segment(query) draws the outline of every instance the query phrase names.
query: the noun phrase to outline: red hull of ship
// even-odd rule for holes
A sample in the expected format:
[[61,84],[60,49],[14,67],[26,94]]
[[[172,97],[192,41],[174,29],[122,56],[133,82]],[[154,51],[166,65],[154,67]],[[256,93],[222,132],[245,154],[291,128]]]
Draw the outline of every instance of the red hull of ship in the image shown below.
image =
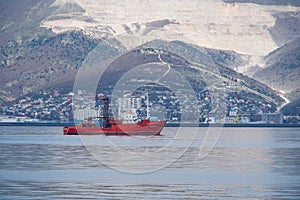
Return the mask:
[[65,136],[66,135],[102,135],[100,134],[107,135],[138,135],[145,136],[160,135],[160,133],[165,125],[166,121],[158,121],[152,122],[148,120],[143,120],[142,122],[131,124],[111,124],[111,127],[107,128],[100,127],[78,126],[74,126],[64,127],[63,131]]

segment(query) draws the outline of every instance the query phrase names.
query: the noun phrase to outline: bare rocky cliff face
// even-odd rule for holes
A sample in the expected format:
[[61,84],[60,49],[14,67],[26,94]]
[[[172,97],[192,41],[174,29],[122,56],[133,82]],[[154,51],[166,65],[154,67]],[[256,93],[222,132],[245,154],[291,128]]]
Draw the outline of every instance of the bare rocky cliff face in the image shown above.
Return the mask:
[[[298,25],[300,20],[299,13],[300,9],[297,2],[276,1],[260,5],[258,1],[223,1],[219,0],[207,1],[180,1],[167,0],[162,2],[133,0],[128,5],[128,1],[53,0],[47,1],[19,0],[21,1],[1,1],[0,42],[0,72],[3,77],[0,81],[1,86],[0,93],[0,101],[5,102],[12,101],[24,95],[42,88],[69,84],[70,86],[74,80],[77,70],[90,51],[100,44],[104,43],[109,38],[115,38],[119,42],[117,47],[120,51],[129,50],[148,42],[157,40],[172,41],[180,41],[189,46],[200,49],[204,47],[206,52],[216,65],[224,66],[246,74],[252,69],[251,75],[270,65],[265,56],[279,48],[296,39],[300,30]],[[263,81],[271,75],[268,73],[263,73],[266,77],[256,77]],[[281,69],[282,74],[287,72]]]
[[280,47],[274,40],[270,30],[276,25],[276,18],[274,14],[290,12],[299,12],[300,8],[289,6],[265,6],[247,3],[239,4],[224,3],[220,0],[208,1],[199,1],[195,0],[185,1],[179,1],[167,0],[162,2],[152,1],[144,1],[134,0],[129,3],[116,0],[103,2],[99,1],[81,0],[72,1],[58,0],[52,5],[59,7],[53,15],[43,20],[41,26],[51,29],[54,33],[59,33],[70,30],[79,29],[84,30],[86,34],[101,38],[109,36],[117,37],[127,48],[132,48],[142,44],[156,39],[173,40],[179,40],[189,43],[210,48],[235,51],[239,53],[263,56]]

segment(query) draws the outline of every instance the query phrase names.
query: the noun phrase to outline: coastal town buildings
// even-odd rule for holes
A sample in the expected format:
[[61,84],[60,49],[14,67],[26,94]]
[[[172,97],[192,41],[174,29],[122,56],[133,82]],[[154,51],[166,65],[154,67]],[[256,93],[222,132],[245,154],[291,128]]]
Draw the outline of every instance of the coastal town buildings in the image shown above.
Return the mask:
[[[193,109],[188,106],[181,106],[175,95],[168,92],[164,93],[155,91],[149,94],[150,109],[151,115],[166,119],[170,123],[180,122],[182,112],[193,114],[199,114],[199,123],[268,123],[272,124],[283,123],[300,123],[299,116],[284,116],[278,112],[276,107],[270,103],[265,101],[254,99],[247,99],[237,93],[233,93],[227,96],[225,114],[219,117],[212,115],[213,108],[211,95],[208,91],[204,91],[197,96],[198,104]],[[11,105],[4,105],[0,106],[0,121],[30,121],[28,120],[43,121],[68,122],[75,120],[84,120],[89,117],[93,117],[101,115],[101,105],[100,108],[87,104],[83,98],[80,107],[73,108],[72,99],[74,95],[71,91],[48,90],[44,90],[35,95],[23,97]],[[111,112],[120,119],[127,121],[131,121],[139,117],[144,117],[147,115],[146,104],[146,96],[140,97],[128,97],[120,98],[115,102],[110,102]],[[86,96],[85,91],[81,91],[81,93],[76,95]]]

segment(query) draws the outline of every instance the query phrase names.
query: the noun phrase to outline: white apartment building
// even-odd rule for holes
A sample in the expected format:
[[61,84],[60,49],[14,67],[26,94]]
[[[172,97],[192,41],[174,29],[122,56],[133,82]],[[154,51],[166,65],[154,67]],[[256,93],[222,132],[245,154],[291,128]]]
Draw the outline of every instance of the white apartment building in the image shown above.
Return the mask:
[[118,101],[118,117],[124,121],[132,121],[137,118],[137,110],[141,108],[142,104],[142,102],[141,98],[137,98],[125,97],[123,98],[119,98]]

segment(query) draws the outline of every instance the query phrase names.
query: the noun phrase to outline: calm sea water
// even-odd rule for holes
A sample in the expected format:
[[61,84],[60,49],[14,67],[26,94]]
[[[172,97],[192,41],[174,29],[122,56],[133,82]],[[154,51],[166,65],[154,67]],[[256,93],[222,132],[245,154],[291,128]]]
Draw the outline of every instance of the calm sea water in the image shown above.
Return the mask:
[[[109,141],[112,146],[117,146],[122,153],[108,154],[112,151],[104,141],[108,141],[106,136],[84,138],[77,136],[62,136],[62,127],[0,127],[0,199],[300,199],[300,128],[225,128],[221,130],[221,134],[207,135],[207,132],[200,129],[191,143],[180,137],[176,138],[178,142],[172,143],[175,131],[171,128],[165,128],[162,137],[145,138],[123,137],[109,137]],[[185,127],[182,131],[187,135],[194,130]],[[135,153],[140,153],[142,157],[134,157]],[[168,164],[163,163],[169,159],[173,162]],[[155,153],[156,157],[146,157]],[[181,157],[179,152],[184,152]]]

